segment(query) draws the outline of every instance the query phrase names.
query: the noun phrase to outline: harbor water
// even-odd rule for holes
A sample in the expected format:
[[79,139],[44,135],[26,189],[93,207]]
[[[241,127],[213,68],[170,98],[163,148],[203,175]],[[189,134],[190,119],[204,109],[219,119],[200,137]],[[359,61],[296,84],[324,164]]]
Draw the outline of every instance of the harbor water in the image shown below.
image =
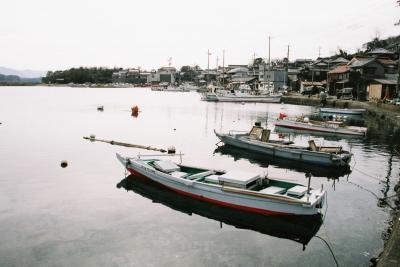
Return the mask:
[[[396,146],[400,145],[399,135],[390,128],[373,121],[367,121],[368,129],[366,138],[325,138],[301,134],[285,136],[296,143],[306,145],[311,138],[319,145],[341,146],[353,153],[350,170],[327,169],[263,157],[219,144],[213,130],[225,132],[231,130],[248,131],[257,120],[273,130],[273,122],[281,112],[291,116],[312,114],[317,108],[284,104],[202,102],[197,92],[184,93],[152,91],[148,88],[80,88],[35,86],[31,87],[0,87],[0,259],[0,266],[261,266],[336,266],[335,259],[340,266],[368,266],[371,258],[376,256],[382,251],[391,208],[379,199],[394,195],[393,187],[398,182],[400,162]],[[157,154],[157,152],[87,141],[82,137],[95,134],[97,138],[163,148],[174,146],[186,164],[219,169],[258,172],[273,177],[307,184],[306,173],[312,173],[311,186],[317,188],[322,187],[328,191],[327,202],[319,219],[312,221],[240,214],[178,196],[135,180],[116,159],[115,153],[132,157],[141,154]],[[131,116],[131,106],[139,106],[139,116]],[[271,139],[284,138],[282,134],[272,133]],[[60,165],[64,160],[68,164],[64,169]]]

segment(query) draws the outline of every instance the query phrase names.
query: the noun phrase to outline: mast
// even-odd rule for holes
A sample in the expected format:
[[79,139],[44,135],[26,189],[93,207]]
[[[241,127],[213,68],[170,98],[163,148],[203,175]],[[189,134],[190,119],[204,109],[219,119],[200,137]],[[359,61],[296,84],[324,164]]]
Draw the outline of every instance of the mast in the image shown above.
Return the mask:
[[269,94],[270,92],[270,79],[271,69],[270,54],[270,41],[271,37],[269,35],[268,38],[268,70],[267,83],[268,81],[267,86]]

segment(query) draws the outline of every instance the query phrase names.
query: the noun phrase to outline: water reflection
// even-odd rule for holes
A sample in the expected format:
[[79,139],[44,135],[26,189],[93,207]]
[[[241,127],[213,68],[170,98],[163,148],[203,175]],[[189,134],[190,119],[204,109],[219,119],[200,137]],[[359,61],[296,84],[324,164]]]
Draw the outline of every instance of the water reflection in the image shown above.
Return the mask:
[[333,167],[331,168],[327,167],[323,167],[316,165],[304,163],[287,159],[278,159],[271,156],[258,154],[249,152],[238,148],[227,145],[223,145],[216,148],[213,152],[223,155],[231,156],[236,161],[242,159],[246,159],[250,162],[266,168],[270,165],[280,168],[285,169],[289,169],[294,170],[299,172],[310,173],[315,177],[325,177],[335,179],[347,175],[351,173],[350,166]]
[[175,210],[191,215],[193,213],[214,220],[219,221],[222,228],[222,223],[228,224],[240,229],[248,229],[272,236],[292,240],[301,243],[304,249],[309,242],[317,233],[322,223],[322,214],[310,216],[269,216],[240,211],[203,202],[199,200],[179,195],[174,192],[169,190],[150,180],[131,175],[117,183],[117,187],[132,191],[152,200],[154,202],[163,204]]

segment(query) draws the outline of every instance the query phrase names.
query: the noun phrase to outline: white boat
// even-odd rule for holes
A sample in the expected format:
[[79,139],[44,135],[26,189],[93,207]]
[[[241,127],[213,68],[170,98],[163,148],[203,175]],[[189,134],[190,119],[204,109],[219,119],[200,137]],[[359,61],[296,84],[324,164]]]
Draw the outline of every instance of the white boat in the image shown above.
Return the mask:
[[321,108],[319,109],[320,113],[338,114],[347,115],[363,115],[366,111],[366,109],[349,109],[331,108]]
[[271,156],[275,158],[279,158],[297,161],[303,163],[315,164],[321,166],[333,167],[334,166],[348,166],[351,159],[352,154],[342,149],[342,147],[335,147],[317,146],[313,140],[309,140],[309,146],[299,146],[292,144],[286,144],[281,142],[271,141],[269,139],[270,131],[258,126],[254,126],[249,133],[241,134],[236,134],[232,132],[226,133],[218,133],[214,130],[217,137],[225,144],[237,147],[254,152]]
[[188,196],[199,200],[234,209],[262,214],[291,215],[313,215],[318,214],[324,203],[326,191],[322,189],[314,189],[298,184],[281,180],[267,178],[255,173],[239,171],[223,171],[189,166],[178,164],[168,160],[135,158],[126,158],[117,154],[117,158],[133,175],[143,177],[151,180],[173,191],[177,194]]
[[321,213],[311,216],[288,216],[284,215],[280,216],[271,216],[243,211],[220,206],[182,195],[179,195],[155,182],[132,175],[130,175],[117,183],[117,188],[123,188],[149,199],[154,203],[159,203],[174,210],[190,215],[194,214],[229,225],[231,225],[239,229],[247,229],[275,237],[291,240],[306,245],[315,236],[323,222],[323,217]]
[[218,101],[217,94],[215,93],[210,92],[206,92],[202,94],[201,100],[206,101],[211,101],[215,102]]
[[249,102],[268,103],[280,103],[282,95],[280,94],[259,94],[261,95],[247,93],[247,92],[234,91],[232,92],[228,92],[221,95],[217,95],[217,98],[219,102]]
[[367,128],[365,127],[349,126],[345,126],[343,122],[333,121],[312,121],[307,118],[299,118],[294,120],[285,118],[281,119],[278,118],[275,124],[276,127],[295,130],[303,132],[309,132],[325,134],[332,135],[338,135],[355,136],[362,137],[366,135]]

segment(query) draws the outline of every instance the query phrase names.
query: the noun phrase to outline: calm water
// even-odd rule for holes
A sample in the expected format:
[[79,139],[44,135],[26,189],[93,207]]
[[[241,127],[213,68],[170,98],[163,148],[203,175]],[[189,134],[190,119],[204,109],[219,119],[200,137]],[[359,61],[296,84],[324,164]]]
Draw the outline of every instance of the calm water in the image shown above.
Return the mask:
[[[377,255],[383,247],[382,237],[385,232],[391,209],[380,205],[374,194],[380,197],[393,195],[393,185],[398,181],[400,164],[398,156],[393,154],[393,142],[400,143],[399,138],[383,125],[369,122],[370,130],[366,139],[353,139],[325,140],[321,138],[298,135],[293,137],[296,142],[305,144],[311,137],[318,143],[340,145],[354,153],[352,164],[353,170],[349,175],[283,162],[279,162],[234,150],[214,146],[218,141],[212,130],[248,130],[255,121],[266,121],[267,111],[270,127],[280,111],[292,115],[306,114],[314,111],[311,107],[277,104],[246,104],[201,102],[198,93],[179,93],[153,92],[147,89],[118,88],[114,89],[46,87],[0,87],[0,237],[0,266],[249,266],[336,266],[328,248],[321,238],[328,242],[340,266],[368,266],[370,258]],[[328,208],[322,222],[311,222],[302,227],[300,222],[272,218],[264,222],[260,218],[236,214],[206,206],[156,190],[152,191],[151,187],[125,179],[124,169],[116,159],[115,152],[131,156],[153,152],[85,141],[82,137],[95,133],[97,138],[122,141],[164,148],[173,145],[184,154],[184,163],[223,169],[239,169],[263,172],[272,177],[284,178],[306,183],[304,170],[313,172],[312,186],[319,187],[322,183],[328,191]],[[137,118],[130,116],[130,107],[138,105],[141,111]],[[67,160],[70,165],[64,169],[60,167],[61,160]],[[103,113],[96,110],[97,105],[104,105]]]

